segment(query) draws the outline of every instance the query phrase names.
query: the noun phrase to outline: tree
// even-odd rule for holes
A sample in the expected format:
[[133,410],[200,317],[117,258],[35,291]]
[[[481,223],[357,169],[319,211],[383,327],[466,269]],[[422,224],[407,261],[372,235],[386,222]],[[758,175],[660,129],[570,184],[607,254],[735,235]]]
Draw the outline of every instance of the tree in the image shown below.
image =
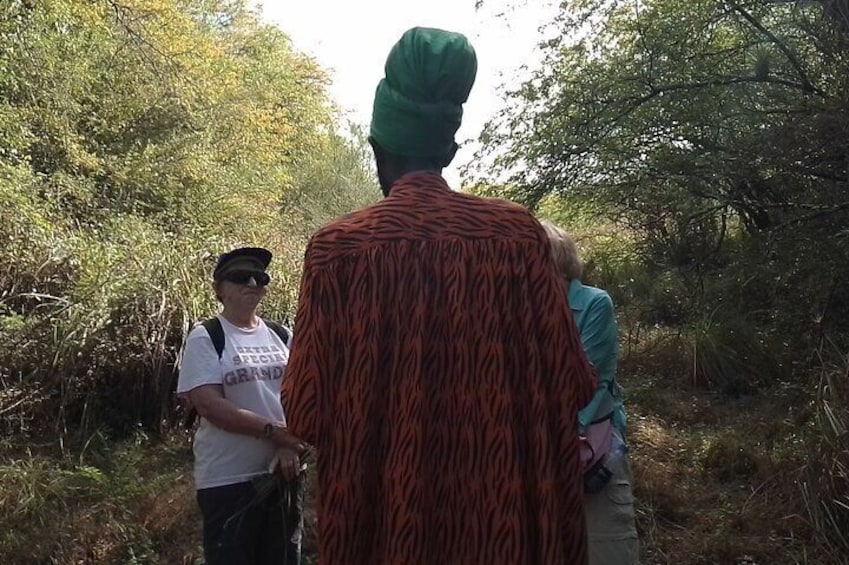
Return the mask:
[[[531,79],[508,94],[509,107],[485,128],[478,178],[491,185],[507,173],[512,197],[534,206],[548,193],[592,202],[639,236],[646,261],[656,269],[674,269],[693,291],[695,312],[724,301],[731,317],[746,311],[754,321],[777,323],[777,340],[797,333],[801,323],[808,331],[802,345],[812,345],[829,331],[834,338],[846,337],[849,298],[834,288],[849,275],[844,258],[849,248],[845,227],[849,214],[849,112],[849,52],[838,3],[695,0],[652,0],[641,2],[583,0],[564,2],[556,26],[563,32],[545,45],[545,61]],[[705,281],[713,278],[723,268],[728,282],[705,290]],[[797,293],[805,293],[807,305],[792,302]]]
[[308,177],[325,199],[333,193],[326,187],[345,175],[353,179],[324,215],[316,204],[309,226],[378,194],[355,145],[337,137],[337,112],[326,95],[326,74],[313,60],[295,50],[285,33],[261,23],[245,0],[14,0],[0,4],[0,239],[0,413],[37,426],[53,419],[59,429],[111,425],[124,428],[140,421],[155,427],[168,411],[165,405],[176,349],[192,321],[208,316],[216,308],[207,283],[215,253],[239,244],[267,245],[275,254],[275,287],[266,308],[280,318],[292,312],[304,237],[303,217],[284,206]]

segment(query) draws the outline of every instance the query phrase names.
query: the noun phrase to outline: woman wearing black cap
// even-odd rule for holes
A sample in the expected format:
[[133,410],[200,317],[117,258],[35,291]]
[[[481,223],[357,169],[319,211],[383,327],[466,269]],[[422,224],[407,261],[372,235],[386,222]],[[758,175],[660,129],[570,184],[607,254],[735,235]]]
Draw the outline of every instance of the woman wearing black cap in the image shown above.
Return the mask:
[[177,392],[202,416],[194,439],[195,475],[198,502],[203,516],[204,553],[207,565],[298,563],[300,554],[300,491],[297,478],[301,470],[300,455],[306,446],[288,433],[279,393],[288,360],[289,350],[285,332],[270,328],[256,313],[270,279],[266,270],[273,256],[268,250],[260,248],[239,248],[220,256],[213,274],[213,288],[224,309],[217,317],[193,328],[187,339],[181,363]]

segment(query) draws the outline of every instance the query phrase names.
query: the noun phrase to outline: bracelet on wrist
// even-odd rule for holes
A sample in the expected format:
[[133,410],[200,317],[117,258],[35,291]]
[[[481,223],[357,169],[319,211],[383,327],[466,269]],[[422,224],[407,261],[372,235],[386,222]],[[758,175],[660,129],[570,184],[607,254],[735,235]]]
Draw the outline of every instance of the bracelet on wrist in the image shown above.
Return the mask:
[[263,431],[263,437],[267,439],[271,439],[272,438],[275,426],[274,423],[270,422],[264,426]]

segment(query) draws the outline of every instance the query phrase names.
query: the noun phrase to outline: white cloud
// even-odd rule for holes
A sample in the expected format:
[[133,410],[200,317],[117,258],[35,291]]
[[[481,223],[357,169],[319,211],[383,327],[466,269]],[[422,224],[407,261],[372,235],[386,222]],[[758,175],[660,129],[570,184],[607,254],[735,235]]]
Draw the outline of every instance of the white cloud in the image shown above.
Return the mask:
[[[540,38],[537,28],[551,20],[554,9],[544,0],[532,0],[514,9],[505,17],[497,17],[498,10],[503,8],[504,0],[489,0],[481,11],[475,10],[474,0],[266,0],[263,5],[263,19],[277,25],[289,35],[297,48],[313,56],[332,76],[331,95],[354,123],[367,124],[370,119],[374,90],[383,75],[383,66],[388,52],[404,31],[415,26],[437,27],[465,33],[477,51],[479,67],[477,80],[465,109],[464,122],[457,136],[459,142],[475,138],[487,120],[499,111],[502,102],[498,94],[499,86],[513,77],[521,65],[536,66],[540,57],[536,45]],[[456,187],[459,167],[472,158],[473,148],[467,145],[459,153],[455,164],[446,171],[446,178]]]

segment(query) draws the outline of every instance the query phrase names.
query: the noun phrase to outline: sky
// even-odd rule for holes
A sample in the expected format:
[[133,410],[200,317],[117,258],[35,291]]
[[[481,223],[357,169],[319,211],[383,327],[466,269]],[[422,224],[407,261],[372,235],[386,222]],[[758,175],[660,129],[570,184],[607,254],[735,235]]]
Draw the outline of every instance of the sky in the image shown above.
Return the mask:
[[536,46],[540,38],[539,27],[552,19],[554,12],[551,2],[543,0],[513,1],[514,7],[507,8],[508,0],[486,0],[480,10],[475,10],[475,0],[265,0],[261,5],[264,20],[276,25],[289,35],[296,48],[315,58],[331,75],[330,95],[353,122],[365,125],[370,121],[374,91],[383,74],[383,65],[392,46],[408,28],[416,26],[437,27],[463,33],[470,39],[478,55],[478,76],[464,111],[463,124],[456,137],[461,148],[454,163],[444,172],[451,186],[459,187],[459,169],[473,157],[475,146],[473,142],[488,119],[494,116],[503,105],[499,91],[504,82],[514,83],[522,66],[537,67],[541,56]]

